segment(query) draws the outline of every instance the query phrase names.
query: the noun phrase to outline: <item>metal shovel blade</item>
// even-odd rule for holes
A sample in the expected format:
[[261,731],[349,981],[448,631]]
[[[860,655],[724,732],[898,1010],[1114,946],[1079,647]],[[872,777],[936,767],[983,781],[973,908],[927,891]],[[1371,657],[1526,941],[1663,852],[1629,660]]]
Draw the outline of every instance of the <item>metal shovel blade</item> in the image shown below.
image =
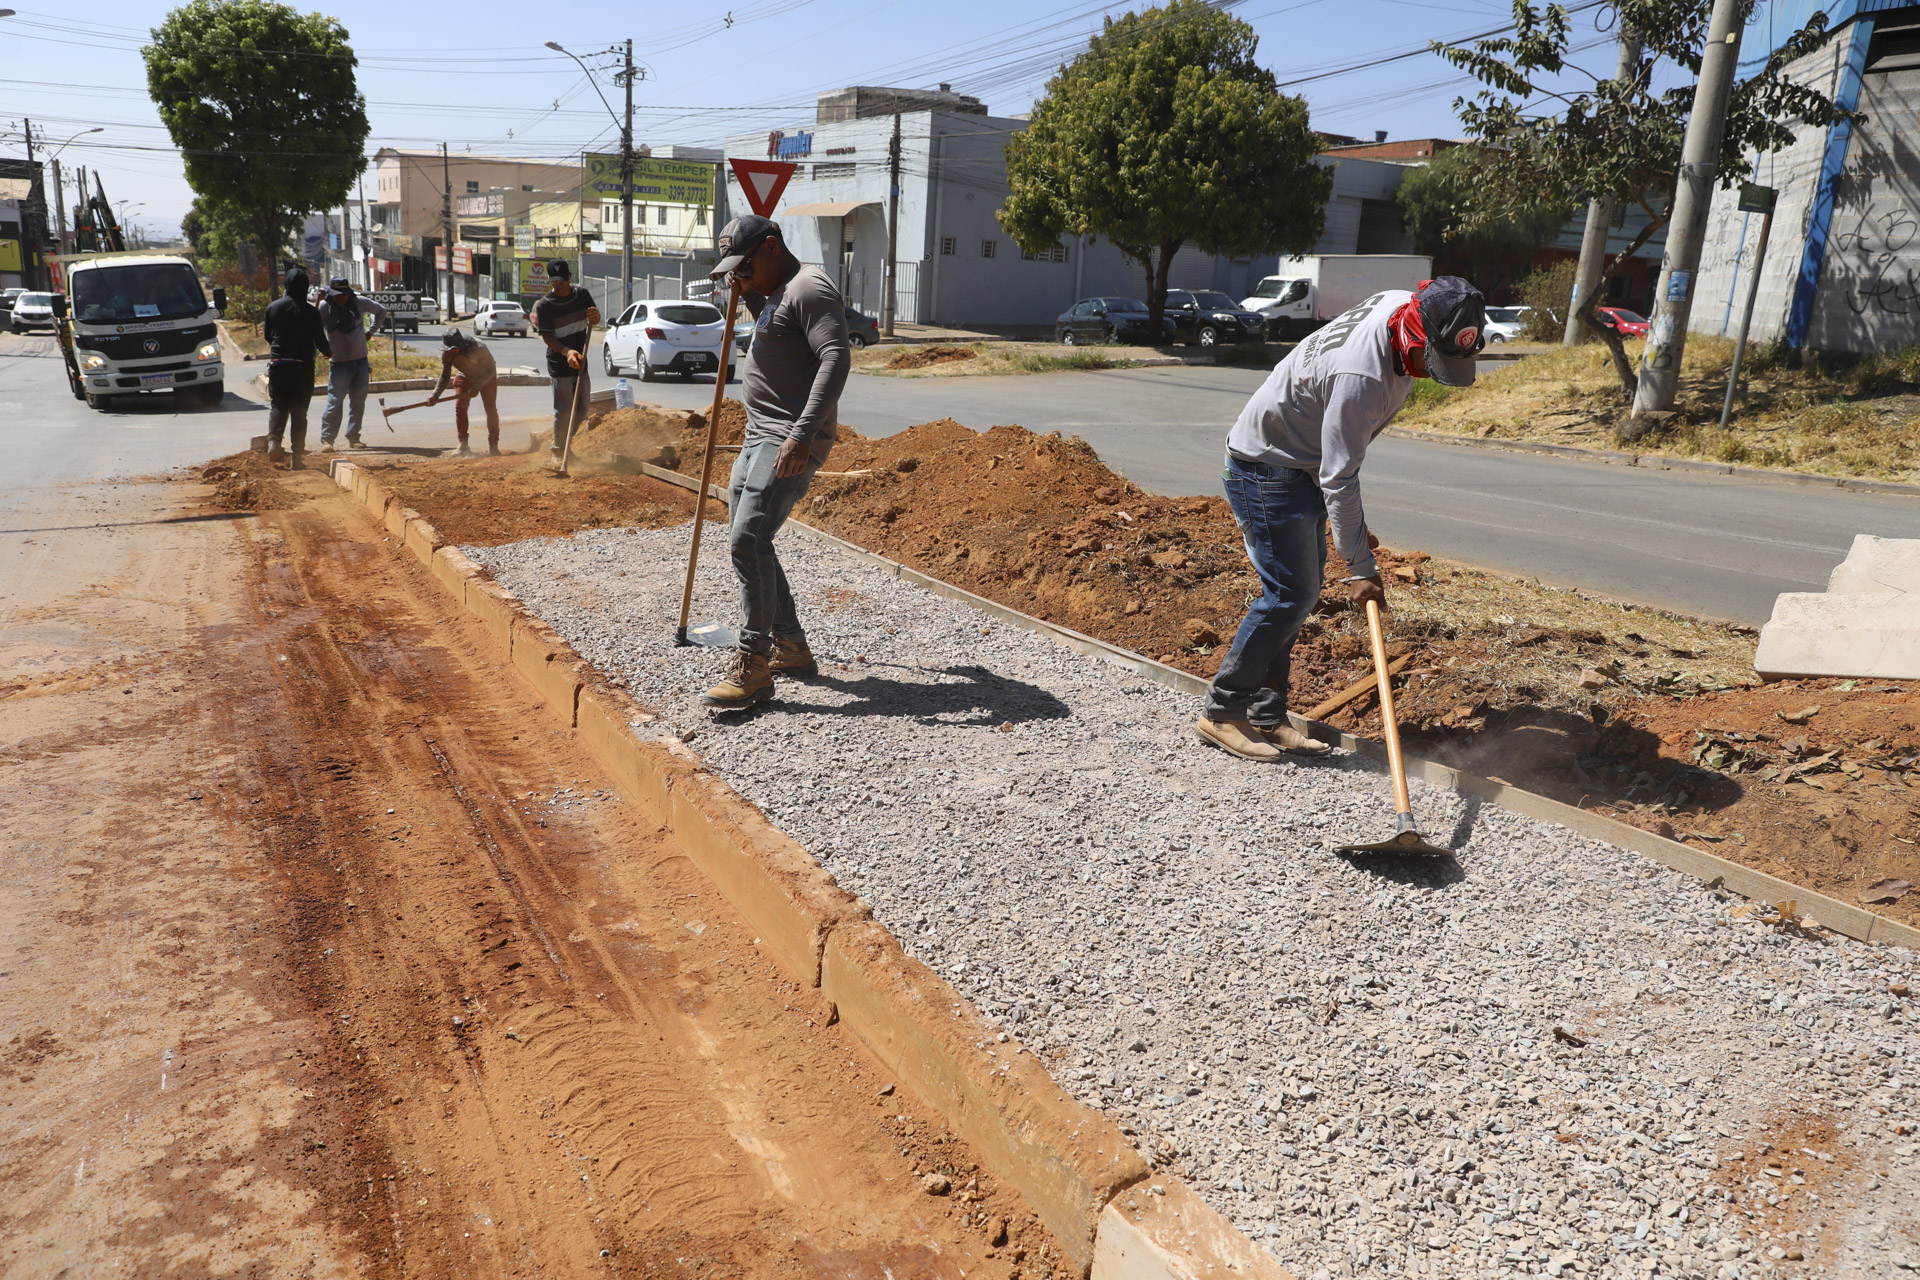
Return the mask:
[[738,637],[721,622],[709,621],[676,630],[675,646],[697,646],[721,649],[738,648]]
[[1340,855],[1357,854],[1452,857],[1452,851],[1429,844],[1415,828],[1411,813],[1402,813],[1399,820],[1399,829],[1391,839],[1379,843],[1342,845],[1334,851]]

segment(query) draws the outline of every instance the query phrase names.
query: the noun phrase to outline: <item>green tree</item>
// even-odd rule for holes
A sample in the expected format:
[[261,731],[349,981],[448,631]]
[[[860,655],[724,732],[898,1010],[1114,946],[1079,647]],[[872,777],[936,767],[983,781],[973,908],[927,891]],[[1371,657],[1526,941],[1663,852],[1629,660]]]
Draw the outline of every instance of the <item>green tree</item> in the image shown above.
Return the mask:
[[150,95],[182,156],[187,180],[203,202],[199,217],[238,228],[257,247],[262,270],[270,277],[293,227],[305,216],[343,201],[362,168],[369,126],[346,30],[335,19],[263,0],[192,0],[169,13],[143,52]]
[[229,266],[237,261],[239,243],[251,237],[248,229],[232,209],[205,196],[196,195],[181,225],[182,233],[204,266]]
[[1429,164],[1409,169],[1396,194],[1405,229],[1420,253],[1465,261],[1469,278],[1488,295],[1503,290],[1531,271],[1534,255],[1556,237],[1568,219],[1568,208],[1547,202],[1523,206],[1512,216],[1493,223],[1481,220],[1482,188],[1497,160],[1480,147],[1459,146],[1440,152]]
[[[1624,79],[1594,79],[1569,62],[1570,10],[1557,2],[1536,8],[1529,0],[1513,0],[1514,33],[1460,48],[1434,44],[1434,50],[1487,85],[1475,98],[1454,103],[1469,134],[1501,149],[1488,175],[1477,222],[1489,227],[1543,201],[1574,209],[1596,198],[1642,205],[1650,218],[1644,230],[1613,262],[1626,261],[1666,224],[1671,215],[1686,122],[1690,116],[1713,0],[1612,0],[1612,18],[1639,37],[1642,54]],[[1803,27],[1789,34],[1751,75],[1735,82],[1716,174],[1723,189],[1748,178],[1754,154],[1787,147],[1799,126],[1823,127],[1858,116],[1840,110],[1829,96],[1787,77],[1788,64],[1821,48],[1830,39],[1825,12],[1815,11]],[[1595,315],[1601,292],[1580,304],[1581,315],[1608,343],[1629,401],[1637,380],[1619,335]],[[1566,88],[1584,75],[1592,84]],[[1744,0],[1749,14],[1756,0]]]
[[1313,162],[1319,148],[1304,100],[1279,93],[1273,75],[1253,61],[1258,39],[1249,25],[1200,0],[1175,0],[1162,7],[1108,19],[1082,55],[1054,75],[1033,111],[1029,128],[1011,138],[1007,147],[1008,198],[996,215],[1003,228],[1027,252],[1056,247],[1062,235],[1102,235],[1144,269],[1154,332],[1160,331],[1171,260],[1189,242],[1205,252],[1240,257],[1306,252],[1319,237],[1332,177]]

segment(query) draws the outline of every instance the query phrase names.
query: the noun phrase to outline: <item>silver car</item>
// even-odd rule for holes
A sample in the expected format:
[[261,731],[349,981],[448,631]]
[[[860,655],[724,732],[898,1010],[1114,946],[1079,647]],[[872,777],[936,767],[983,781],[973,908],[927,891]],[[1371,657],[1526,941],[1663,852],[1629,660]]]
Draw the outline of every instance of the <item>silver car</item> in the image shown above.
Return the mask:
[[52,304],[54,295],[44,292],[24,292],[15,299],[11,314],[10,325],[14,333],[24,333],[37,328],[43,328],[51,331],[57,329]]

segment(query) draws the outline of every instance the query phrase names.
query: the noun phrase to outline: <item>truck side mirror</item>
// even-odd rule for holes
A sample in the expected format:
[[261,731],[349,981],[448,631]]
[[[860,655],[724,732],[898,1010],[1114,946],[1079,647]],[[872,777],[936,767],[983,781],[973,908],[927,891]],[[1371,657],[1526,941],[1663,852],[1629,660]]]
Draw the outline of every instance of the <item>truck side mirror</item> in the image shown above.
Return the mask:
[[212,291],[213,303],[217,312],[223,317],[227,304],[227,294],[225,288],[217,286]]
[[54,294],[51,298],[51,309],[56,319],[65,319],[70,311],[67,297],[63,294]]

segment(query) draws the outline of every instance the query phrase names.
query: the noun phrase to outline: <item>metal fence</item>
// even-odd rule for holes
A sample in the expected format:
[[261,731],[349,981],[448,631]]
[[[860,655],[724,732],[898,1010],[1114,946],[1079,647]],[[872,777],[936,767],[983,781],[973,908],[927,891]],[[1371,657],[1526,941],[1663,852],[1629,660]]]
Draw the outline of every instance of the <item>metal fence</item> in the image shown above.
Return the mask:
[[[848,305],[861,312],[876,319],[882,316],[885,282],[885,266],[851,267],[844,269],[843,294]],[[897,321],[911,323],[920,321],[918,284],[922,263],[918,261],[902,261],[897,263],[895,288]],[[831,277],[835,275],[835,269],[815,262]]]

